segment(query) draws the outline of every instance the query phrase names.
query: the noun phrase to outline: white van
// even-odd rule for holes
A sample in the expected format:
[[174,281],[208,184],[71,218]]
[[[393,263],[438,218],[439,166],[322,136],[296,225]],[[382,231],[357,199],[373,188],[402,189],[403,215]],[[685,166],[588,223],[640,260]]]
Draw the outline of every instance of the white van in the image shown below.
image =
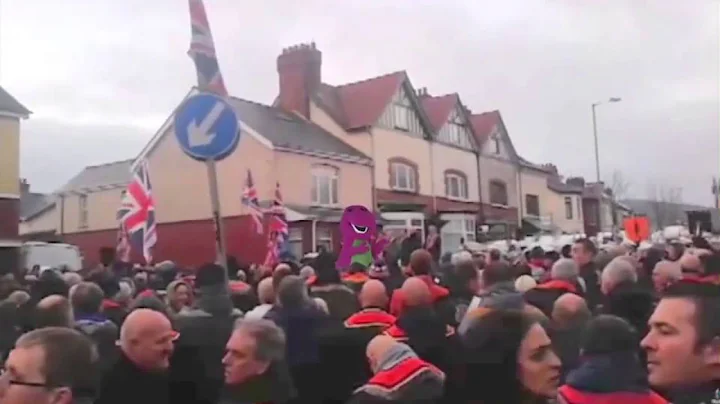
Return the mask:
[[52,243],[31,241],[23,243],[21,250],[21,262],[24,268],[31,269],[36,265],[42,268],[58,268],[65,267],[72,271],[79,271],[82,267],[83,258],[79,249],[73,245],[61,243]]

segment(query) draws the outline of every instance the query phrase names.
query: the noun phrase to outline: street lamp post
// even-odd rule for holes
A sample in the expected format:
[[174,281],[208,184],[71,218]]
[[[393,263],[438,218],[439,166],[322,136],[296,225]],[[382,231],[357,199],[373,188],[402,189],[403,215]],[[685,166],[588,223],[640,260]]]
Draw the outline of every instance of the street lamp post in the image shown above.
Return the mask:
[[602,232],[602,202],[604,190],[601,184],[599,149],[596,112],[596,107],[603,104],[620,102],[622,98],[616,97],[612,97],[607,100],[591,104],[592,116],[595,160],[596,176],[596,180],[597,184],[600,188],[600,192],[598,194],[597,220],[598,232]]

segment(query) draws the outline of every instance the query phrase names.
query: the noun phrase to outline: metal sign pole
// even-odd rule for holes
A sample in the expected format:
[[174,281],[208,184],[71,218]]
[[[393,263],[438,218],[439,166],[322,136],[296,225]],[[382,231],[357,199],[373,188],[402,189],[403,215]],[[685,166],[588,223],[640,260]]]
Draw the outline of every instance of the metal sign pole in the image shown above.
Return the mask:
[[222,218],[217,179],[217,175],[216,164],[214,160],[210,159],[206,161],[212,213],[213,217],[215,232],[217,263],[226,269],[225,276],[227,281],[227,260],[225,244],[225,239],[224,224]]

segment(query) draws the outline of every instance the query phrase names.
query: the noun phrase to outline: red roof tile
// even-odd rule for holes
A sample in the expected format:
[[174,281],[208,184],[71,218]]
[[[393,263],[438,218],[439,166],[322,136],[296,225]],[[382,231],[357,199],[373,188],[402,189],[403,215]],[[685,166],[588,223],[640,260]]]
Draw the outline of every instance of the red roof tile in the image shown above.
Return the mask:
[[482,145],[493,132],[498,124],[499,126],[502,121],[499,110],[492,111],[471,115],[470,120],[479,146]]
[[427,116],[434,131],[439,131],[458,102],[458,94],[449,94],[447,95],[434,97],[430,96],[425,96],[421,97],[421,102]]
[[[321,98],[333,117],[344,124],[345,129],[355,129],[373,125],[378,120],[398,88],[407,78],[405,71],[401,71],[378,77],[334,87],[324,84],[319,93]],[[336,94],[332,95],[326,93],[332,92],[331,87]]]

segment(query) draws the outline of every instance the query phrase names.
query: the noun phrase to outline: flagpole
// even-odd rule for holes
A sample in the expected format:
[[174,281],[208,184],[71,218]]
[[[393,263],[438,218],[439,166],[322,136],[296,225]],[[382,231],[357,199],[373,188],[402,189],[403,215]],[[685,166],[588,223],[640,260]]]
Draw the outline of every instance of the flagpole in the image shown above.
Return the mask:
[[206,164],[210,191],[211,205],[215,230],[215,237],[217,257],[217,263],[225,268],[224,274],[226,283],[229,281],[227,269],[227,259],[225,241],[225,234],[219,199],[216,164],[214,160],[207,160]]

